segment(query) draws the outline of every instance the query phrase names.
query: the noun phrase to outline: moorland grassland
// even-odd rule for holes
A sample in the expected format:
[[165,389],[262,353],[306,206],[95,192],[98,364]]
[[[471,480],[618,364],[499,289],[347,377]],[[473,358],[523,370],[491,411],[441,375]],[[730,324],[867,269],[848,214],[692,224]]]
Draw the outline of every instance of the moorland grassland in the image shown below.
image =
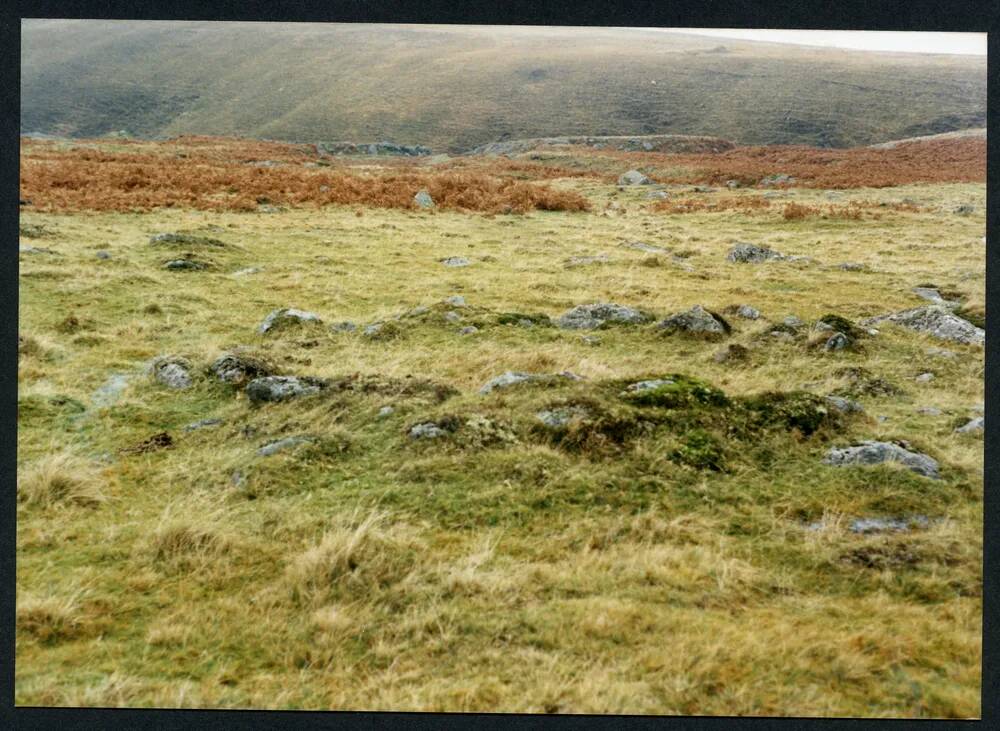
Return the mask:
[[[739,148],[714,155],[641,154],[562,147],[506,158],[330,158],[306,146],[199,137],[159,141],[22,139],[19,321],[16,700],[18,704],[409,710],[976,717],[980,709],[983,453],[981,432],[955,432],[983,408],[983,348],[944,341],[888,323],[868,334],[865,318],[929,304],[912,289],[932,286],[980,327],[985,319],[985,140],[976,138],[910,143],[890,149]],[[281,373],[325,379],[322,391],[275,403],[252,404],[243,385],[220,382],[207,366],[237,347]],[[893,465],[836,467],[822,462],[827,450],[863,439],[900,440],[940,462],[940,480]],[[656,315],[653,323],[585,331],[560,328],[554,320],[577,304],[624,304]],[[725,317],[732,331],[716,340],[657,330],[655,321],[698,304]],[[862,328],[851,348],[816,348],[816,321],[834,314]],[[187,364],[190,387],[171,389],[149,375],[150,361],[169,354]],[[801,259],[734,264],[726,255],[735,242],[753,242]],[[266,315],[291,306],[321,318],[260,333]],[[555,375],[483,394],[482,386],[506,371]],[[673,385],[644,400],[629,395],[629,383],[672,375]],[[906,529],[859,531],[861,518],[900,518]],[[652,177],[653,185],[617,186],[617,177],[632,167]],[[853,399],[864,412],[841,413],[824,399],[831,393]],[[539,413],[585,414],[549,429]],[[412,201],[423,188],[437,203],[425,211]],[[414,439],[414,426],[430,424],[439,438]],[[741,303],[760,310],[756,321],[732,314]],[[186,237],[151,244],[151,237],[173,231]],[[202,268],[164,268],[166,261],[190,261]],[[293,436],[277,454],[257,450]]]

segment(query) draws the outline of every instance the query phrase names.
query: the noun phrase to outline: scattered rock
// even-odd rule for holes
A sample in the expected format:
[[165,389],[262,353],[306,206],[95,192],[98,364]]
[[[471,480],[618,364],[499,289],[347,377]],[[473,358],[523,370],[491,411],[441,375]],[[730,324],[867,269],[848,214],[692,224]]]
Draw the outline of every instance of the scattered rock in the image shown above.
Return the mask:
[[757,263],[769,260],[776,260],[785,259],[784,255],[769,248],[769,247],[740,242],[734,245],[727,254],[727,260],[736,263]]
[[352,332],[356,331],[358,327],[356,323],[349,321],[339,321],[341,322],[334,323],[330,326],[330,330],[334,332]]
[[309,323],[321,324],[322,320],[316,314],[292,308],[281,308],[271,312],[258,327],[258,332],[262,334],[277,330],[285,326],[292,325],[299,325]]
[[235,352],[228,352],[217,358],[209,367],[209,371],[219,380],[223,382],[238,385],[259,378],[275,375],[276,369],[269,363],[261,359],[245,353]]
[[399,325],[394,322],[378,322],[366,325],[362,331],[362,336],[368,340],[382,342],[396,339],[403,336],[403,330]]
[[860,534],[865,534],[887,532],[908,532],[914,527],[925,527],[930,523],[926,516],[918,515],[913,517],[895,518],[858,518],[851,521],[848,527],[849,532]]
[[669,194],[664,191],[655,190],[657,191],[651,191],[646,194],[646,199],[655,200],[665,200],[669,198]]
[[534,374],[519,372],[508,371],[488,381],[480,388],[479,393],[485,395],[497,390],[501,390],[516,385],[527,382],[552,382],[560,380],[582,380],[580,376],[568,371],[556,374]]
[[464,335],[469,335],[477,333],[480,330],[475,326],[470,325],[464,327],[459,330],[459,334]]
[[921,383],[927,383],[935,379],[935,375],[930,372],[925,372],[918,375],[915,379],[915,381]]
[[99,408],[111,405],[118,401],[122,393],[128,385],[130,380],[130,375],[123,373],[117,373],[110,376],[93,394],[91,398],[94,406]]
[[413,199],[414,203],[421,208],[428,209],[434,207],[435,203],[427,190],[420,190],[415,195]]
[[917,413],[924,415],[935,416],[940,416],[942,413],[941,409],[934,407],[929,407],[921,407],[917,409]]
[[948,308],[956,308],[961,306],[960,302],[948,300],[944,299],[940,293],[936,288],[924,287],[914,287],[912,292],[923,299],[927,300]]
[[187,234],[177,233],[161,233],[150,236],[149,243],[152,245],[196,245],[219,247],[224,246],[223,242],[217,239]]
[[759,319],[761,314],[759,310],[751,306],[745,304],[737,307],[734,314],[739,317],[744,319],[755,320]]
[[783,320],[783,324],[788,327],[795,329],[800,327],[805,324],[801,319],[794,315],[788,315]]
[[851,345],[851,341],[848,336],[840,332],[836,332],[827,339],[823,347],[825,351],[829,352],[842,350],[847,348]]
[[701,193],[714,193],[715,189],[711,187],[707,186],[701,186],[697,185],[692,188],[692,192]]
[[960,215],[970,215],[975,211],[975,207],[967,204],[962,204],[953,209],[953,213]]
[[204,428],[221,425],[223,420],[215,418],[207,418],[209,419],[204,419],[194,422],[183,427],[183,431],[188,432],[195,431]]
[[28,254],[35,255],[40,254],[56,256],[61,256],[56,252],[48,248],[21,245],[19,245],[19,254]]
[[980,416],[972,419],[964,425],[955,429],[955,433],[970,433],[984,430],[984,417]]
[[190,371],[192,365],[186,359],[175,356],[161,356],[154,359],[150,365],[150,372],[155,380],[171,389],[181,390],[191,388],[192,382]]
[[443,316],[446,321],[450,323],[456,323],[461,321],[462,317],[460,314],[454,311],[446,311]]
[[536,417],[547,427],[555,429],[560,429],[565,427],[574,421],[582,420],[587,418],[591,415],[588,410],[580,406],[561,406],[536,412]]
[[245,472],[242,470],[235,470],[231,473],[230,482],[234,487],[241,488],[245,487],[247,483],[247,478]]
[[839,265],[838,266],[839,269],[847,271],[863,271],[867,269],[867,266],[862,263],[846,262]]
[[622,395],[632,394],[655,390],[664,386],[675,385],[674,379],[652,379],[633,383],[627,386]]
[[445,300],[445,303],[456,307],[466,307],[466,301],[464,296],[458,295],[453,296],[449,297]]
[[304,436],[293,436],[270,442],[262,446],[257,450],[257,454],[261,456],[270,456],[280,452],[289,450],[304,443],[310,443],[315,441],[314,437],[302,435]]
[[258,267],[246,267],[233,272],[231,276],[236,277],[241,277],[255,274],[264,271]]
[[251,403],[277,402],[317,393],[326,386],[326,382],[319,379],[308,377],[284,376],[266,376],[250,381],[246,388],[246,394]]
[[385,406],[381,407],[377,414],[377,418],[382,419],[386,418],[390,416],[395,412],[395,408],[389,404]]
[[864,441],[857,445],[843,448],[832,448],[823,460],[825,464],[836,466],[859,465],[874,465],[889,462],[899,463],[917,474],[934,479],[940,479],[938,462],[927,455],[911,451],[896,443],[875,441]]
[[108,260],[112,258],[109,252],[105,250],[98,250],[95,255],[97,259],[104,260]]
[[760,180],[760,185],[767,187],[778,185],[784,185],[793,183],[796,179],[792,176],[787,174],[773,174]]
[[464,257],[453,256],[438,260],[447,267],[463,267],[468,266],[471,264],[470,260]]
[[825,396],[826,403],[835,409],[843,413],[864,413],[864,408],[857,402],[846,398],[833,395]]
[[599,337],[591,335],[581,336],[581,341],[585,344],[591,346],[596,346],[600,344],[601,340]]
[[707,310],[700,305],[696,305],[689,310],[671,315],[656,325],[657,329],[667,333],[682,332],[713,337],[721,337],[731,332],[731,327],[721,316]]
[[928,305],[891,314],[879,316],[865,321],[866,326],[887,322],[894,323],[911,330],[927,333],[940,339],[968,344],[983,345],[985,338],[985,331],[953,313],[946,308],[939,305]]
[[447,436],[450,433],[433,422],[425,422],[413,426],[409,431],[409,437],[412,439],[435,439]]
[[630,307],[612,303],[596,303],[576,306],[564,313],[559,319],[557,323],[560,328],[567,329],[595,329],[610,323],[633,324],[641,324],[649,322],[654,319],[652,315]]
[[170,270],[202,270],[206,268],[206,264],[190,259],[177,259],[175,260],[170,260],[164,263],[163,268]]
[[642,173],[633,169],[622,174],[618,179],[618,185],[622,186],[629,185],[647,185],[652,184],[652,180]]

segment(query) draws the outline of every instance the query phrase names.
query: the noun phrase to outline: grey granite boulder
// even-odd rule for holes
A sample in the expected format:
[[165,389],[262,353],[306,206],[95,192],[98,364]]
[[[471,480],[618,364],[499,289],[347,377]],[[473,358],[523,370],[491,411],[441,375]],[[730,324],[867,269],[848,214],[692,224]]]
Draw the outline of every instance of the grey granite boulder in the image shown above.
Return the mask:
[[656,328],[667,333],[679,332],[716,337],[720,337],[729,333],[731,329],[727,322],[720,316],[707,310],[700,305],[696,305],[689,310],[675,314],[666,318],[657,324]]
[[416,193],[413,199],[414,203],[418,206],[425,209],[435,207],[435,202],[427,190],[421,190]]
[[253,380],[246,386],[246,394],[251,403],[277,402],[318,393],[326,386],[325,382],[319,379],[308,377],[284,376],[267,376]]
[[785,259],[784,255],[765,246],[760,246],[748,243],[737,242],[729,251],[726,257],[728,261],[736,263],[757,263],[772,260],[776,260]]
[[258,327],[258,332],[264,334],[277,330],[286,325],[295,325],[313,323],[319,325],[322,321],[319,316],[313,313],[291,308],[281,308],[271,312]]
[[260,447],[257,451],[258,456],[271,456],[280,452],[287,451],[302,444],[314,442],[316,438],[309,436],[293,436],[270,442]]
[[831,448],[824,459],[823,463],[835,466],[862,465],[875,465],[890,462],[898,463],[916,473],[932,479],[940,479],[938,462],[927,455],[912,451],[896,443],[875,441],[864,441],[859,444],[842,448]]
[[633,169],[622,174],[618,179],[618,185],[622,186],[629,185],[647,185],[652,184],[652,180],[642,173]]
[[984,430],[984,417],[980,416],[972,419],[964,425],[955,429],[955,433],[970,433]]
[[926,333],[939,339],[968,344],[983,345],[985,340],[985,331],[951,312],[948,308],[938,305],[926,306],[871,318],[863,323],[868,326],[890,322],[915,331]]
[[191,363],[185,359],[175,356],[161,356],[154,359],[150,365],[149,370],[153,378],[159,383],[172,389],[181,390],[190,388],[192,384],[191,373]]
[[263,360],[238,351],[228,352],[220,356],[209,366],[209,370],[219,381],[232,384],[241,384],[262,377],[275,375],[275,370],[270,364]]
[[565,313],[559,318],[557,323],[560,328],[567,329],[595,329],[608,323],[625,324],[643,324],[653,320],[653,316],[637,309],[613,303],[597,303],[576,306]]

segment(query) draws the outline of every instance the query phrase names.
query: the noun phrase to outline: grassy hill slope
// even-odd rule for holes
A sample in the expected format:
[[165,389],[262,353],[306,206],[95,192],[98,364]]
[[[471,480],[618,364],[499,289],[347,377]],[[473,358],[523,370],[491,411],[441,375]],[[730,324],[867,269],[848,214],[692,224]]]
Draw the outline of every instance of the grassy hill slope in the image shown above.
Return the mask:
[[22,22],[21,131],[91,137],[124,128],[136,135],[223,134],[297,141],[389,139],[453,152],[500,139],[583,134],[713,134],[748,144],[799,143],[826,146],[850,146],[985,125],[986,59],[853,52],[703,38],[650,30],[436,26],[29,20]]

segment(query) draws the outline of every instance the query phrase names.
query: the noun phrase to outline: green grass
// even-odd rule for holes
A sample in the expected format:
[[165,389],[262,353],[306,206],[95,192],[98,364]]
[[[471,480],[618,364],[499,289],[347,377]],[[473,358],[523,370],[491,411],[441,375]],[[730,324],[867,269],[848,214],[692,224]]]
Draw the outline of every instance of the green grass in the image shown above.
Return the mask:
[[[45,225],[57,257],[21,255],[19,393],[18,612],[16,702],[22,704],[556,712],[973,717],[979,715],[983,440],[951,431],[983,398],[983,350],[946,344],[888,325],[856,351],[830,354],[763,335],[766,325],[733,318],[731,341],[750,348],[746,363],[715,363],[719,343],[658,334],[652,326],[602,328],[594,346],[577,331],[519,326],[501,313],[558,314],[576,304],[611,300],[664,316],[699,303],[714,311],[749,302],[774,323],[793,313],[809,323],[830,313],[852,320],[921,304],[910,288],[928,281],[984,304],[983,218],[949,213],[958,202],[984,203],[982,184],[851,191],[849,197],[889,200],[918,195],[932,211],[885,214],[880,220],[784,222],[777,213],[649,215],[641,192],[563,181],[586,192],[598,212],[612,198],[626,207],[623,215],[552,213],[500,216],[332,208],[257,215],[168,210],[145,214],[22,215],[22,224]],[[332,378],[361,373],[368,388],[336,390],[296,401],[252,408],[239,390],[213,382],[199,369],[236,344],[252,346],[288,373]],[[888,467],[835,469],[820,462],[828,446],[863,438],[908,440],[941,462],[940,482]],[[861,396],[866,415],[819,419],[809,396],[765,396],[768,392],[825,394],[847,385],[837,370],[860,366],[902,388],[898,395]],[[147,240],[167,230],[220,238],[210,271],[172,272],[159,268],[165,254]],[[460,323],[445,320],[446,306],[399,320],[401,337],[377,342],[325,327],[343,319],[364,325],[459,293],[468,301]],[[191,390],[171,392],[142,375],[142,364],[159,354],[184,355],[199,367]],[[905,534],[859,536],[846,530],[854,516],[928,515],[931,525]],[[729,264],[724,256],[733,240],[754,241],[817,263]],[[278,306],[319,313],[325,325],[260,337],[255,327]],[[478,387],[506,370],[582,375],[585,381],[527,384],[480,396]],[[642,265],[648,254],[618,246],[632,239],[688,252],[694,271]],[[580,405],[596,416],[554,434],[538,426],[537,410]],[[619,395],[628,382],[673,373],[694,378],[634,400]],[[114,373],[133,374],[118,403],[95,409],[91,395]],[[411,441],[408,427],[428,420],[460,426],[441,441]],[[300,433],[317,440],[271,458],[254,455],[262,443]],[[118,453],[163,430],[173,435],[174,448],[142,454]],[[432,389],[399,389],[409,375],[452,387],[458,393],[441,401]],[[601,253],[611,262],[567,269],[564,258]],[[933,344],[959,352],[954,361],[924,355]],[[474,264],[453,270],[438,263],[446,256],[466,256]],[[208,417],[223,424],[186,433],[182,426]],[[792,191],[796,202],[821,201],[823,191]],[[843,261],[866,262],[870,271],[840,271]],[[928,368],[937,374],[928,385],[912,380]],[[240,278],[229,273],[251,265],[263,271]],[[940,417],[917,413],[924,404],[941,408]]]

